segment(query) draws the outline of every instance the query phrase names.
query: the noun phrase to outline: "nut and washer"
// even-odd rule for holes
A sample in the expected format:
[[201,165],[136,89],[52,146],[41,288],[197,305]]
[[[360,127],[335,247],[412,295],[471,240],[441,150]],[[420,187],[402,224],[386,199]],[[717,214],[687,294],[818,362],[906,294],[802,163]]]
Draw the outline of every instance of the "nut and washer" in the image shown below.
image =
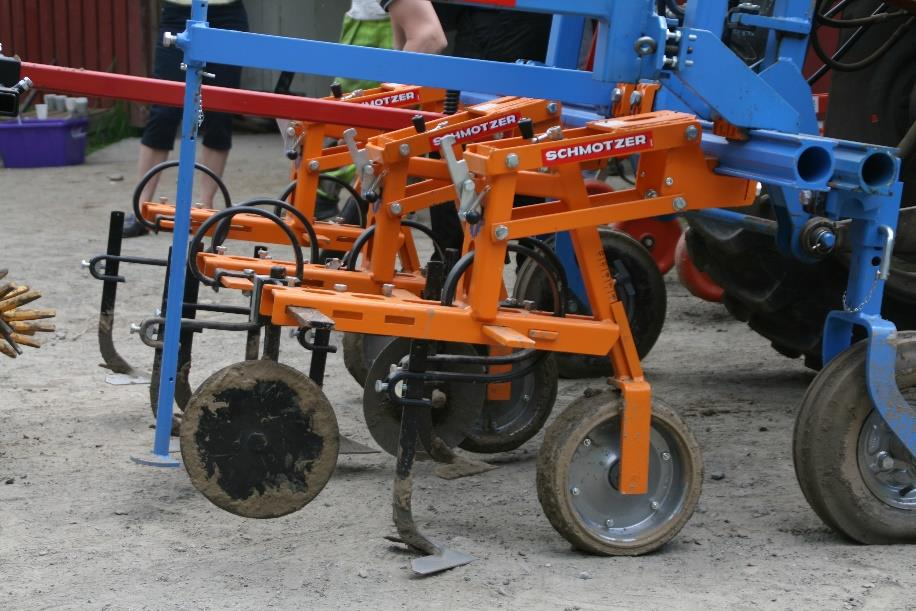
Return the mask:
[[309,172],[316,172],[320,169],[320,164],[317,160],[313,160],[309,162],[308,167]]
[[386,297],[391,297],[393,293],[394,288],[395,288],[394,284],[388,283],[382,284],[382,294]]
[[494,230],[494,237],[499,241],[503,241],[507,239],[509,235],[509,229],[504,225],[497,225]]
[[699,129],[694,125],[689,125],[685,130],[685,136],[688,141],[692,141],[696,140],[699,135]]
[[583,441],[583,446],[586,447],[586,448],[591,446],[592,444],[592,440],[589,438],[585,438]]
[[665,182],[664,180],[665,185],[669,187],[673,186],[674,182],[674,178],[672,177],[666,177]]
[[682,197],[676,197],[673,202],[673,209],[678,212],[685,210],[688,206],[687,200]]
[[506,158],[505,163],[507,168],[511,169],[515,169],[519,167],[520,161],[518,155],[515,153],[510,153]]
[[338,284],[334,284],[334,290],[338,292],[345,292],[348,290],[348,286],[346,284],[340,283],[336,283]]
[[225,255],[227,251],[227,247],[221,245],[216,247],[216,254],[221,255]]
[[646,191],[645,195],[645,199],[653,199],[658,197],[658,193],[653,189],[650,189]]
[[406,143],[404,143],[399,146],[399,152],[401,156],[406,157],[410,156],[410,145]]
[[549,102],[546,107],[547,111],[551,114],[555,114],[558,110],[558,106],[556,102]]
[[171,32],[165,32],[163,35],[163,45],[165,48],[169,48],[173,46],[177,43],[177,36]]

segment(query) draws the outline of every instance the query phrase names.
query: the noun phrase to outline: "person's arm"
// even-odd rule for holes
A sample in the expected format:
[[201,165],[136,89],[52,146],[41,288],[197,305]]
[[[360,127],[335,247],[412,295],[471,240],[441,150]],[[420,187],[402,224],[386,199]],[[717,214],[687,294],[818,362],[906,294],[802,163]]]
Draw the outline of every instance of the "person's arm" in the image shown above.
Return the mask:
[[407,51],[436,54],[440,53],[447,47],[447,40],[432,3],[427,0],[395,0],[384,4],[391,15],[395,48]]

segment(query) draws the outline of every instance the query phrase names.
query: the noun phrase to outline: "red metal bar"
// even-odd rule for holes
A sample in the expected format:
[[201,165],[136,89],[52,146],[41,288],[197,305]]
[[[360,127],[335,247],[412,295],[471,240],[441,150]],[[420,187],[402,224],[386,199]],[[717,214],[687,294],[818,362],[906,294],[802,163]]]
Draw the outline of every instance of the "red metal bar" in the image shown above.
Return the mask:
[[[213,111],[274,118],[281,118],[386,130],[395,130],[411,125],[411,118],[419,114],[429,121],[444,116],[436,113],[355,104],[325,100],[210,86],[203,86],[204,109]],[[183,101],[184,83],[149,78],[59,67],[23,62],[22,74],[29,77],[37,88],[49,91],[126,100],[170,106],[181,106]]]

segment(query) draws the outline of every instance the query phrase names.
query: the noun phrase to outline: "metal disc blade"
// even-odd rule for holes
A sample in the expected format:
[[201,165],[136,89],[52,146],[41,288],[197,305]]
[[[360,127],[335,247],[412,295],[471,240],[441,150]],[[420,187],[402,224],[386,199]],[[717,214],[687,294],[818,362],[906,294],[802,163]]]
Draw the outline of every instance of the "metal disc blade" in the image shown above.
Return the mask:
[[309,503],[323,488],[335,469],[339,448],[339,434],[335,414],[320,388],[305,375],[282,364],[264,360],[242,362],[220,370],[205,381],[187,403],[181,428],[182,457],[193,485],[214,504],[231,513],[252,518],[272,518],[292,513]]

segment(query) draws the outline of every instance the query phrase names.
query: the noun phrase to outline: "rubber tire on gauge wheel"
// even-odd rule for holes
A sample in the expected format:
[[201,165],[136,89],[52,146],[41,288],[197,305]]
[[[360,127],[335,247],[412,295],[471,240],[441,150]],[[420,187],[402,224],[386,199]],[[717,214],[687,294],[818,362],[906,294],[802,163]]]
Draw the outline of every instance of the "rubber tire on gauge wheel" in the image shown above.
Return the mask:
[[[753,330],[770,340],[776,350],[792,359],[803,355],[807,366],[817,369],[821,366],[821,335],[825,317],[830,310],[841,309],[848,271],[843,262],[836,256],[815,264],[804,264],[779,254],[772,239],[737,227],[691,217],[688,221],[691,229],[687,242],[694,263],[724,289],[723,303],[737,319],[747,322]],[[848,73],[834,72],[826,126],[827,136],[896,147],[916,117],[916,36],[908,35],[901,40],[879,61],[868,69]],[[898,248],[885,294],[883,314],[902,329],[916,327],[916,256],[900,252],[902,243],[916,241],[916,222],[904,222],[912,213],[903,213],[898,234]],[[900,23],[896,22],[871,26],[843,62],[860,60],[879,47]],[[916,203],[916,161],[916,157],[905,164],[901,175],[905,183],[903,207]],[[874,10],[877,2],[857,2],[844,12],[844,18],[860,17]],[[773,218],[768,204],[759,202],[744,212]]]
[[[624,404],[617,390],[582,396],[574,402],[547,428],[537,464],[537,490],[539,502],[553,527],[576,548],[595,554],[633,556],[649,553],[662,547],[680,531],[694,513],[701,493],[703,470],[700,448],[691,432],[675,412],[657,399],[653,399],[652,438],[649,461],[650,486],[648,494],[635,496],[622,495],[613,480],[615,466],[619,465],[619,424]],[[626,512],[635,512],[637,516],[620,515]],[[661,520],[653,524],[654,516],[661,516]]]
[[[904,449],[896,439],[895,467],[900,466],[903,489],[908,509],[893,505],[880,498],[866,480],[867,454],[862,454],[864,427],[870,422],[879,422],[866,388],[865,365],[867,342],[862,341],[838,356],[821,371],[806,393],[797,417],[793,441],[793,451],[796,474],[800,485],[811,507],[827,525],[857,542],[869,544],[886,544],[916,542],[916,496],[912,490],[916,480],[916,461],[909,455],[908,468]],[[901,332],[897,338],[896,380],[902,392],[912,404],[916,394],[916,332]]]
[[[667,306],[667,297],[664,279],[650,253],[638,242],[627,234],[601,226],[599,230],[611,273],[616,279],[621,280],[624,269],[631,281],[618,283],[618,297],[624,302],[639,357],[644,358],[655,344],[664,326]],[[526,260],[518,271],[514,296],[521,300],[533,300],[540,310],[552,311],[553,297],[543,269],[530,260]],[[574,379],[597,377],[612,375],[609,359],[605,356],[596,356],[556,353],[558,371],[561,378]],[[583,312],[584,306],[573,297],[577,310]]]

